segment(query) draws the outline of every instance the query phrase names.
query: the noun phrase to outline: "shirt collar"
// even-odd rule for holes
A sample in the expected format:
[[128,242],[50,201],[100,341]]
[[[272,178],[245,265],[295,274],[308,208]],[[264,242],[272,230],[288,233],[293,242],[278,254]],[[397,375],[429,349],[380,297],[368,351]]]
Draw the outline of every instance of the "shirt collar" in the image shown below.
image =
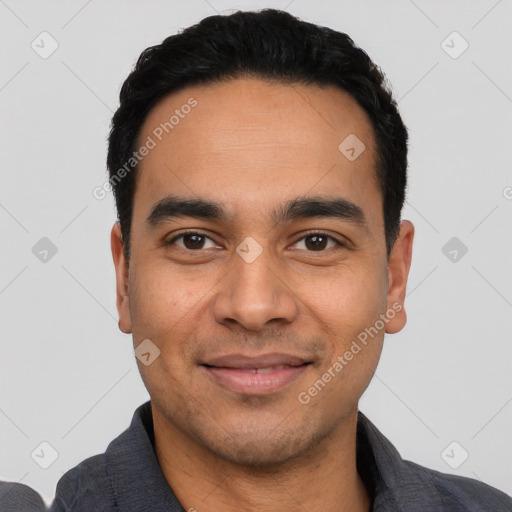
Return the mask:
[[437,490],[424,468],[412,462],[404,461],[397,450],[392,444],[363,413],[359,411],[357,426],[357,461],[359,473],[369,472],[373,494],[373,510],[380,512],[406,512],[417,509],[419,503],[429,506],[428,510],[444,510],[445,507]]
[[114,495],[116,510],[150,510],[154,512],[185,512],[167,482],[159,465],[154,448],[154,439],[153,424],[150,400],[137,408],[134,414],[129,428],[113,441],[109,445],[105,453],[110,482]]
[[[118,510],[145,510],[173,512],[185,512],[164,477],[155,453],[153,423],[150,400],[137,408],[134,414],[129,428],[109,444],[105,454],[110,483]],[[396,449],[390,442],[371,422],[363,413],[359,411],[357,423],[357,470],[373,494],[373,510],[381,512],[400,512],[410,510],[411,506],[417,504],[419,496],[429,496],[429,505],[442,507],[433,484],[417,473],[414,469],[421,467],[411,463],[405,463]]]

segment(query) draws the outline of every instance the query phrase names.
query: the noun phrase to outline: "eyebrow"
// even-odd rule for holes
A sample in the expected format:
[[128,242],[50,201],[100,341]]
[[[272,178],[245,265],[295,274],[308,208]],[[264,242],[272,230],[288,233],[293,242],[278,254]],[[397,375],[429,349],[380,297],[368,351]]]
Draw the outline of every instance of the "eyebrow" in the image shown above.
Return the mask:
[[[295,198],[276,208],[270,215],[274,225],[282,224],[294,220],[313,218],[334,218],[349,222],[362,228],[368,228],[367,219],[361,207],[343,197],[328,197],[322,196],[308,197],[304,196]],[[171,195],[159,201],[153,208],[146,221],[150,227],[155,227],[170,219],[187,217],[225,222],[232,220],[219,202],[203,199],[195,199]]]

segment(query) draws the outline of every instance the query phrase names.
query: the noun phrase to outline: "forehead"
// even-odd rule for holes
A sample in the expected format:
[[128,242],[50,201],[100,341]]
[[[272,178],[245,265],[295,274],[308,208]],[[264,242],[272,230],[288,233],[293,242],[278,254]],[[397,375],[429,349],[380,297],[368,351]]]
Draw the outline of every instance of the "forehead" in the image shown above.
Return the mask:
[[137,148],[151,140],[152,148],[139,164],[134,207],[134,219],[138,209],[149,208],[167,195],[176,195],[207,198],[224,204],[226,210],[234,216],[253,206],[273,209],[279,204],[299,196],[329,194],[347,197],[355,203],[364,204],[368,215],[381,216],[381,199],[376,178],[374,161],[375,147],[372,126],[366,114],[349,94],[334,87],[321,87],[295,84],[287,85],[255,79],[237,79],[212,85],[189,87],[165,97],[150,111],[139,133]]

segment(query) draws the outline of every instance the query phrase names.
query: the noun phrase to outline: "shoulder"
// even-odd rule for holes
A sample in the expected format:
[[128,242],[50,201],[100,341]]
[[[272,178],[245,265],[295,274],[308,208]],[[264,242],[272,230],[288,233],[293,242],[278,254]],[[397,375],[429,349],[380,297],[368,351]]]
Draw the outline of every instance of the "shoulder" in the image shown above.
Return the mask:
[[440,472],[402,458],[399,452],[365,415],[359,412],[358,420],[357,439],[358,468],[364,469],[370,476],[374,488],[375,510],[398,512],[420,510],[424,512],[512,512],[512,498],[498,489],[474,479]]
[[149,401],[136,409],[129,427],[117,437],[109,443],[105,452],[88,458],[64,474],[57,483],[55,497],[50,512],[89,512],[93,510],[97,512],[104,512],[117,510],[121,500],[129,501],[134,494],[140,495],[140,489],[136,486],[143,478],[142,469],[146,469],[151,465],[145,461],[150,460],[155,466],[151,443],[143,420],[151,413]]
[[433,498],[444,507],[436,510],[448,510],[452,512],[462,511],[467,512],[512,512],[512,498],[505,493],[489,485],[474,479],[440,472],[417,464],[413,462],[404,460],[403,463],[410,472],[416,476],[415,480],[419,485],[424,484],[424,491],[430,495],[434,492],[436,496],[424,496]]
[[101,454],[87,458],[79,464],[65,473],[60,479],[57,484],[55,498],[50,510],[52,512],[83,511],[92,510],[98,511],[96,512],[111,510],[112,494],[106,463],[105,454]]
[[20,483],[0,481],[0,510],[3,512],[20,512],[21,510],[25,512],[42,512],[47,510],[43,500],[39,494],[35,490],[28,486]]

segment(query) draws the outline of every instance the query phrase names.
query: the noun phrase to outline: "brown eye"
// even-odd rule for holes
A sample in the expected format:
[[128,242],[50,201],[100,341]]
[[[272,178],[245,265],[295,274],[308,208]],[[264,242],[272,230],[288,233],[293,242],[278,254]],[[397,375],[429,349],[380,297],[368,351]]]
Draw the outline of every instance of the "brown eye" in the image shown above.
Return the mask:
[[[205,247],[206,241],[210,241],[213,248],[215,245],[211,239],[205,235],[195,232],[186,232],[178,235],[171,239],[166,245],[171,245],[175,244],[179,247],[186,250],[191,250],[191,251],[204,249],[210,247]],[[176,242],[180,241],[180,243]]]
[[[312,252],[322,252],[329,248],[338,247],[344,247],[344,244],[343,244],[331,236],[324,233],[310,233],[297,241],[296,244],[303,242],[305,247],[307,251]],[[328,243],[331,242],[331,245]]]
[[321,235],[311,235],[307,237],[305,237],[306,242],[306,246],[308,249],[315,250],[321,250],[325,249],[328,241],[328,237]]
[[201,235],[195,234],[187,234],[182,236],[184,246],[188,249],[201,249],[204,244],[205,240],[205,237]]

